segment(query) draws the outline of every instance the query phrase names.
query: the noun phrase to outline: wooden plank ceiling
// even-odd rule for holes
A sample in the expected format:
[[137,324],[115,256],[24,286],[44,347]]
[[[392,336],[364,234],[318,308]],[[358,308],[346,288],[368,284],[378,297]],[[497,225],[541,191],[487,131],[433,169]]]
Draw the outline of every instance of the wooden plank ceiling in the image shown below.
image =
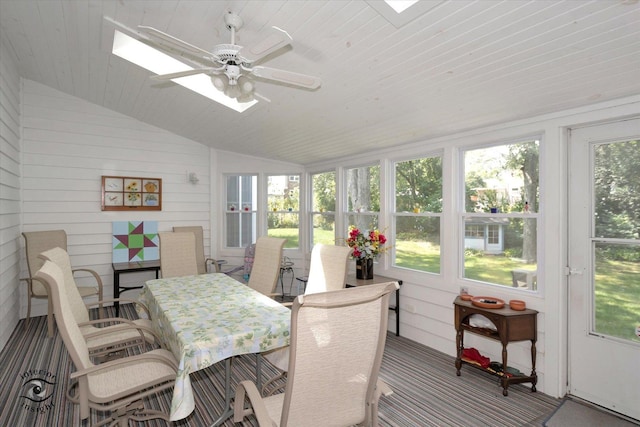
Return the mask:
[[[0,0],[1,37],[15,55],[21,76],[216,148],[302,164],[309,164],[508,121],[614,99],[640,93],[640,4],[636,1],[580,1],[460,0],[430,1],[426,12],[397,29],[367,1],[320,1],[87,0]],[[256,90],[269,99],[240,114],[173,83],[158,84],[148,80],[151,73],[111,54],[113,27],[104,24],[106,16],[130,28],[146,24],[205,49],[230,41],[230,32],[224,27],[223,15],[231,10],[241,16],[245,24],[237,35],[237,45],[251,45],[261,40],[272,25],[284,29],[293,37],[292,46],[271,55],[263,65],[319,76],[324,82],[319,90],[309,91],[266,82],[256,82]]]

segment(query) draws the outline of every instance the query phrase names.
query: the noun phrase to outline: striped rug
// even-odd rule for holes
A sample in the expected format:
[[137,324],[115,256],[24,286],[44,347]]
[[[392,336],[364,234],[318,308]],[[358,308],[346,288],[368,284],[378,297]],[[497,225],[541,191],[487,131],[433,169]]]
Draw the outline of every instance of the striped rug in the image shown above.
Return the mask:
[[[495,377],[465,366],[460,377],[455,376],[454,358],[404,338],[389,334],[380,376],[394,389],[394,394],[381,399],[379,413],[380,425],[408,427],[427,426],[458,426],[463,427],[486,426],[539,426],[561,402],[539,392],[533,394],[526,385],[510,386],[508,397],[503,396]],[[28,329],[21,320],[8,343],[0,354],[0,426],[14,427],[19,426],[41,427],[62,426],[80,426],[79,409],[65,398],[67,380],[72,369],[68,354],[58,333],[52,339],[47,338],[46,317],[32,318]],[[219,364],[191,375],[196,401],[196,409],[188,418],[171,424],[175,426],[209,426],[222,411],[224,383],[223,368]],[[255,354],[235,357],[232,364],[232,384],[244,379],[255,379]],[[144,402],[147,407],[168,411],[170,404],[170,394],[166,392]],[[135,318],[134,309],[121,305],[121,314],[126,317]],[[91,411],[90,422],[95,423],[105,418],[105,414]],[[275,373],[266,362],[263,366],[264,380]],[[166,426],[165,422],[158,420],[138,424],[142,426]],[[256,426],[255,419],[247,418],[240,426]],[[223,426],[235,426],[229,419]],[[317,425],[322,427],[321,419]]]

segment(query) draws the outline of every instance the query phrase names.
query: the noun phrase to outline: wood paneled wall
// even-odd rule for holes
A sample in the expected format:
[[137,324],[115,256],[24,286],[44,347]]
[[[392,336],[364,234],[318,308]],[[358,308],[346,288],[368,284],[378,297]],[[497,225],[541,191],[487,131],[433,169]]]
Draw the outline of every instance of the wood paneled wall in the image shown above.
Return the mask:
[[11,50],[5,44],[5,38],[0,36],[0,106],[0,349],[4,347],[19,320],[19,268],[20,250],[19,246],[20,222],[20,79],[16,66],[16,62]]
[[[86,267],[94,269],[100,274],[105,286],[105,297],[112,297],[112,221],[157,220],[160,231],[169,230],[176,225],[202,225],[205,231],[205,252],[209,254],[210,206],[210,151],[208,147],[175,135],[29,80],[23,80],[22,152],[23,184],[23,231],[63,229],[68,233],[68,250],[74,267]],[[118,212],[101,210],[101,175],[152,177],[162,179],[163,189],[162,211],[130,211]],[[148,273],[122,275],[121,284],[154,277]],[[34,300],[36,315],[46,313],[45,301]],[[200,180],[196,185],[188,181],[188,172],[195,172]],[[26,263],[22,254],[22,272],[26,275]],[[22,315],[27,304],[24,298]]]

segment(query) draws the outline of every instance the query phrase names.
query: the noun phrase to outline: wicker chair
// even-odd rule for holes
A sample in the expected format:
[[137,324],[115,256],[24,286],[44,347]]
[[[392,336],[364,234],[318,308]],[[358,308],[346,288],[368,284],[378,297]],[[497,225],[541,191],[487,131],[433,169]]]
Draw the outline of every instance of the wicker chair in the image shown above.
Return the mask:
[[79,326],[76,322],[66,292],[64,273],[56,264],[50,261],[45,261],[44,265],[34,276],[46,284],[51,298],[56,321],[62,339],[75,367],[75,372],[70,374],[71,381],[76,381],[66,394],[69,399],[80,406],[80,419],[84,420],[90,416],[90,408],[110,412],[111,417],[95,425],[100,427],[105,424],[127,426],[129,420],[142,421],[157,418],[169,420],[168,415],[156,410],[145,410],[143,399],[174,386],[178,363],[169,351],[160,349],[134,356],[121,358],[95,366],[91,361],[88,348]]
[[167,278],[194,275],[199,275],[196,250],[196,239],[194,233],[190,232],[159,232],[160,252],[160,260],[162,277]]
[[220,264],[222,261],[207,257],[205,257],[204,250],[204,243],[203,228],[200,226],[173,226],[173,232],[190,232],[194,233],[196,242],[196,257],[198,270],[198,274],[204,274],[208,273],[208,268],[209,264],[213,264],[216,273],[221,271]]
[[[312,250],[308,281],[305,291],[305,295],[342,289],[345,287],[349,256],[351,253],[351,248],[344,246],[334,246],[330,245],[316,244]],[[278,369],[280,373],[266,382],[262,388],[263,394],[270,394],[283,387],[277,387],[269,390],[279,379],[285,376],[288,368],[289,358],[289,348],[287,347],[263,353],[262,356]],[[285,303],[286,306],[292,303]]]
[[[53,337],[53,326],[54,322],[51,302],[43,284],[34,279],[36,273],[44,262],[38,258],[39,254],[47,250],[59,247],[67,251],[67,236],[65,230],[52,230],[48,231],[22,232],[25,241],[26,257],[29,277],[20,279],[26,282],[28,287],[27,296],[28,303],[25,326],[28,326],[31,312],[31,298],[48,299],[48,335]],[[94,270],[82,268],[72,269],[73,272],[88,272],[96,282],[97,286],[93,287],[79,287],[78,290],[82,298],[96,296],[99,300],[103,300],[103,285],[100,277]]]
[[[348,426],[356,425],[378,426],[378,399],[382,393],[389,394],[390,390],[378,380],[387,332],[389,295],[399,287],[396,281],[381,284],[308,295],[298,296],[292,306],[290,353],[287,380],[284,393],[262,398],[254,382],[242,380],[236,388],[234,407],[234,422],[240,422],[245,416],[254,413],[260,427],[275,426],[283,427]],[[251,405],[245,409],[245,397]]]
[[[63,283],[68,305],[86,341],[89,352],[93,356],[99,357],[118,352],[125,348],[152,345],[158,340],[153,331],[151,321],[146,319],[140,319],[130,320],[122,318],[106,318],[95,320],[90,320],[88,308],[83,302],[80,294],[74,282],[69,257],[66,251],[60,248],[54,248],[40,254],[39,258],[44,262],[49,261],[55,264],[63,272]],[[99,305],[116,302],[123,303],[132,303],[138,305],[149,316],[149,310],[141,303],[134,300],[120,298],[96,301],[93,305]]]
[[265,295],[273,297],[277,294],[275,292],[279,275],[283,249],[286,239],[269,237],[264,236],[257,239],[255,250],[255,256],[249,277],[248,286],[257,291]]

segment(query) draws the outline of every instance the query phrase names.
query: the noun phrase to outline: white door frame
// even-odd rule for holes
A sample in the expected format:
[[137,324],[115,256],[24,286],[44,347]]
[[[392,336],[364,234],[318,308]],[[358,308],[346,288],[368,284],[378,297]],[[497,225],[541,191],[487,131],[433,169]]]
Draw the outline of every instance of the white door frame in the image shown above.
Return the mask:
[[593,284],[594,258],[593,246],[600,240],[593,235],[592,212],[593,181],[592,176],[593,167],[592,150],[593,144],[635,139],[640,136],[640,118],[589,126],[574,129],[569,140],[568,227],[569,272],[568,287],[568,393],[634,418],[640,419],[640,346],[631,342],[592,331]]

